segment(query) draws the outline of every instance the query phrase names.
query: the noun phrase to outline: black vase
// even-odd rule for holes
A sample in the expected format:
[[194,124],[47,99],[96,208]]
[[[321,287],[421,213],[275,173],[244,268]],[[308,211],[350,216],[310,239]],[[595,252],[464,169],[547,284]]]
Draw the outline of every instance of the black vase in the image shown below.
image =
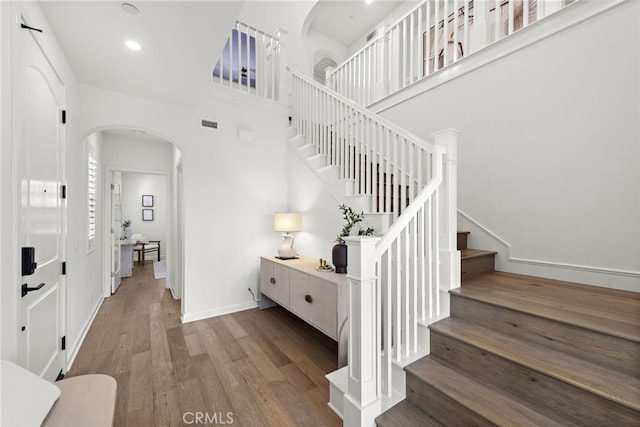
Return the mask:
[[335,272],[339,274],[347,274],[347,245],[337,244],[333,246],[332,253],[332,262],[335,268]]

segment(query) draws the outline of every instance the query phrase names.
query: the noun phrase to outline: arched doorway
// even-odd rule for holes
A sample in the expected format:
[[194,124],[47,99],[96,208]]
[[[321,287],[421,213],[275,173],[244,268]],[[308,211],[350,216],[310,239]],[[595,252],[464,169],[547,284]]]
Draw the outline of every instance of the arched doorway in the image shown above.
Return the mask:
[[[96,199],[100,205],[96,213],[97,217],[96,226],[99,234],[104,296],[108,297],[117,290],[113,276],[120,264],[119,241],[123,234],[121,226],[124,219],[132,219],[136,230],[153,239],[161,240],[159,255],[166,267],[166,285],[175,299],[182,299],[184,285],[182,237],[183,233],[182,220],[181,168],[182,156],[180,149],[171,141],[148,130],[112,126],[92,131],[85,139],[87,155],[92,152],[98,165],[98,178],[101,182]],[[113,195],[119,193],[120,213],[113,210],[118,206]],[[142,195],[153,196],[151,202],[142,200]]]

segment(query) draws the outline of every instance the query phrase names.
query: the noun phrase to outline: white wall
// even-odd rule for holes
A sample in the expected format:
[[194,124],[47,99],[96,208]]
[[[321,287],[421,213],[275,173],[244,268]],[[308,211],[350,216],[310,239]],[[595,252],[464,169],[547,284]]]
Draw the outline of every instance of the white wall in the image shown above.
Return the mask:
[[[144,234],[149,240],[161,240],[161,248],[166,249],[168,232],[167,203],[167,177],[163,175],[148,174],[144,173],[122,172],[123,192],[122,201],[123,219],[132,219],[132,225],[133,233],[137,233]],[[144,208],[142,206],[142,195],[153,195],[153,206]],[[153,221],[142,221],[142,209],[153,209]],[[166,259],[166,254],[161,251],[162,257]]]
[[[183,319],[190,320],[254,306],[248,287],[256,289],[258,281],[259,256],[269,252],[273,246],[272,213],[287,208],[286,195],[286,146],[285,135],[287,109],[281,105],[270,101],[257,101],[252,105],[244,101],[249,95],[232,93],[224,88],[210,88],[197,105],[190,107],[176,106],[83,86],[82,91],[83,115],[82,120],[87,132],[102,128],[140,128],[170,141],[181,149],[184,186],[184,241],[185,251],[183,309]],[[219,128],[215,130],[200,128],[200,118],[210,118],[219,121]],[[241,139],[237,133],[242,128],[253,138]]]
[[[343,224],[342,218],[338,206],[340,202],[325,189],[324,185],[320,180],[298,156],[290,150],[288,155],[289,207],[290,212],[300,212],[303,217],[303,231],[294,233],[295,247],[301,256],[327,259],[331,265],[331,253],[336,237],[341,231]],[[278,234],[274,233],[272,249],[270,254],[275,255],[280,239]]]
[[[437,130],[453,126],[462,132],[459,142],[459,209],[510,246],[507,260],[500,260],[502,269],[628,289],[640,290],[640,199],[639,58],[638,2],[625,2],[611,10],[417,96],[383,112],[384,116],[418,135],[426,136]],[[486,239],[478,229],[470,239]]]

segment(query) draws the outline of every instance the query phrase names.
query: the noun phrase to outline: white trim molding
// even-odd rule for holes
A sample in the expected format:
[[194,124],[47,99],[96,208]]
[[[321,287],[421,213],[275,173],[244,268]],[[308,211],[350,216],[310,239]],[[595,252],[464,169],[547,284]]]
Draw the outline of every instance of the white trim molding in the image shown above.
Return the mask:
[[80,333],[78,340],[74,344],[69,350],[69,353],[67,353],[66,368],[66,373],[70,370],[75,359],[87,335],[89,330],[99,311],[104,301],[104,297],[101,297],[97,303],[94,307],[90,315],[87,320],[82,327]]
[[[627,270],[604,267],[583,265],[525,258],[511,256],[512,245],[466,213],[458,209],[458,217],[476,229],[472,231],[481,233],[487,238],[495,243],[499,247],[485,248],[480,249],[490,249],[498,251],[499,255],[496,261],[496,270],[514,273],[533,275],[561,280],[573,281],[605,287],[640,292],[640,271]],[[550,269],[563,270],[563,272],[557,272],[547,271]],[[510,266],[507,264],[520,264],[525,267]],[[571,271],[585,273],[580,275],[572,274]]]
[[181,316],[182,323],[187,323],[208,318],[224,315],[246,310],[252,309],[258,307],[258,303],[253,301],[248,301],[242,303],[230,305],[209,310],[193,313],[186,313]]

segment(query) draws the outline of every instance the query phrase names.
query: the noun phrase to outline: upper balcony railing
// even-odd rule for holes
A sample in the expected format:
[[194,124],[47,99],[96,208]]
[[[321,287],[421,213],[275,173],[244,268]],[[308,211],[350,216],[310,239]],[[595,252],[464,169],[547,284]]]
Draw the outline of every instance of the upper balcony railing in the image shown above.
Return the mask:
[[376,37],[336,69],[327,71],[327,85],[337,92],[361,105],[369,105],[449,66],[468,56],[561,9],[575,0],[426,0],[390,27],[380,29]]
[[233,27],[225,45],[213,70],[210,80],[214,83],[243,92],[249,93],[273,100],[279,100],[280,78],[283,74],[280,69],[283,65],[281,38],[281,31],[276,35],[272,35],[253,26],[238,21]]

